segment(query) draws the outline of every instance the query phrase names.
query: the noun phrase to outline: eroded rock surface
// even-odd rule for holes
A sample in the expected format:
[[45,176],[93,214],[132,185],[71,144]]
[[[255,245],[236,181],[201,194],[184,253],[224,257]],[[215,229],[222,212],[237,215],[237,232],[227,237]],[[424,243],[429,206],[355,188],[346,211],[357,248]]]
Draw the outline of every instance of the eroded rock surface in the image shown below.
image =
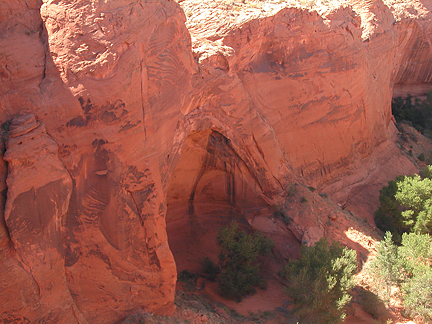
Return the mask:
[[[261,4],[261,8],[238,4],[231,5],[231,10],[220,10],[227,4],[202,1],[198,4],[192,0],[181,2],[186,12],[192,13],[187,23],[192,34],[195,54],[201,63],[202,75],[212,80],[219,80],[218,88],[205,85],[212,97],[219,96],[221,103],[228,91],[218,92],[222,84],[233,93],[234,84],[238,84],[235,97],[248,99],[248,105],[261,116],[265,116],[268,132],[274,133],[279,147],[295,173],[300,175],[315,185],[320,185],[336,177],[370,155],[373,149],[390,137],[388,128],[391,120],[390,103],[393,93],[393,86],[410,82],[424,85],[431,83],[427,76],[431,70],[429,46],[424,44],[419,51],[413,42],[430,43],[430,34],[422,21],[428,17],[427,1],[417,2],[411,6],[420,7],[422,11],[408,18],[406,14],[410,6],[392,8],[379,1],[353,1],[345,6],[337,6],[309,11],[298,8],[281,9],[278,4]],[[235,105],[225,101],[223,105],[225,111],[236,111]],[[421,61],[411,53],[425,57]],[[201,100],[199,109],[207,107]]]
[[[372,201],[363,211],[367,219],[377,196],[362,190],[372,184],[374,190],[394,176],[394,172],[414,172],[415,166],[401,154],[394,143],[395,131],[389,106],[394,91],[429,90],[431,79],[430,16],[431,0],[417,0],[405,5],[395,1],[352,0],[310,10],[296,4],[267,2],[228,4],[224,2],[186,0],[180,5],[171,1],[13,1],[0,1],[0,117],[6,153],[0,164],[0,257],[0,300],[0,314],[2,321],[50,321],[60,323],[114,323],[139,310],[168,314],[173,310],[176,268],[172,250],[177,257],[200,244],[202,250],[217,250],[214,240],[217,228],[233,219],[277,236],[279,253],[284,259],[296,251],[282,251],[293,241],[310,244],[331,232],[325,222],[336,223],[342,217],[331,204],[310,195],[304,185],[319,187],[338,203]],[[314,202],[311,206],[289,196],[293,182],[301,182],[301,196]]]
[[58,146],[46,132],[45,127],[36,121],[34,115],[28,114],[12,119],[8,134],[7,151],[4,158],[8,163],[7,185],[8,189],[4,220],[7,227],[10,240],[9,244],[3,247],[8,258],[2,265],[4,278],[1,293],[4,307],[11,312],[3,317],[3,321],[22,322],[28,321],[63,322],[77,323],[85,321],[75,305],[66,281],[62,234],[62,223],[69,206],[72,189],[72,181],[67,171],[58,157]]
[[[188,94],[192,67],[192,55],[190,51],[190,37],[184,24],[184,14],[175,2],[152,2],[121,1],[102,3],[77,1],[35,2],[27,6],[20,1],[0,2],[2,36],[1,40],[2,68],[10,72],[2,74],[1,114],[4,122],[23,111],[34,115],[28,123],[44,124],[53,144],[48,153],[57,156],[69,180],[54,180],[56,173],[46,170],[49,160],[42,151],[25,149],[31,140],[30,135],[44,128],[38,125],[20,144],[8,145],[5,158],[9,161],[5,235],[2,235],[2,268],[21,262],[11,249],[30,249],[29,239],[33,253],[24,253],[28,268],[2,272],[1,284],[16,290],[0,308],[2,319],[29,317],[30,321],[44,320],[53,309],[53,322],[72,323],[68,309],[76,310],[75,319],[95,323],[117,322],[139,309],[166,314],[173,310],[176,269],[165,231],[165,193],[173,163],[180,147],[174,138],[177,123]],[[20,146],[22,157],[20,177],[15,176],[13,154]],[[50,231],[55,238],[32,235],[17,227],[27,221],[29,231]],[[57,287],[50,298],[43,290],[47,284],[44,280],[50,281]],[[48,210],[53,200],[57,207],[55,215]],[[19,297],[21,287],[25,287],[25,303]],[[11,127],[9,137],[9,142],[16,141]],[[35,51],[21,49],[22,42]],[[32,217],[39,207],[41,215]],[[38,163],[25,163],[36,159]]]

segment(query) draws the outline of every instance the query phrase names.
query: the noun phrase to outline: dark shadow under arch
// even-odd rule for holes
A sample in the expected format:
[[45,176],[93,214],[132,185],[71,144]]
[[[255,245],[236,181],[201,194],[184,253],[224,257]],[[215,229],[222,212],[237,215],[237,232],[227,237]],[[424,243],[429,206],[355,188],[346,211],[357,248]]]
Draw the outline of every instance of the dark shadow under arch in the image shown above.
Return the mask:
[[169,243],[177,264],[178,272],[184,270],[197,271],[203,258],[208,257],[217,262],[218,248],[216,242],[216,236],[219,228],[228,224],[235,219],[243,228],[251,228],[247,220],[258,214],[271,214],[271,209],[263,194],[262,188],[248,167],[235,151],[226,137],[214,130],[206,130],[198,132],[192,132],[185,141],[180,160],[172,176],[167,196],[167,211],[166,222]]

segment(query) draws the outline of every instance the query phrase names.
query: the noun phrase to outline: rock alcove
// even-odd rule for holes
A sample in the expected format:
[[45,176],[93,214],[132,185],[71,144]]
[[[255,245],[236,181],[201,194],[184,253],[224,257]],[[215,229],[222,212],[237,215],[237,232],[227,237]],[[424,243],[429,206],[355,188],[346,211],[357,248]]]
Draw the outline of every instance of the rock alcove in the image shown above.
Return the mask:
[[188,270],[194,272],[199,268],[202,260],[207,257],[217,260],[218,247],[216,241],[218,229],[234,220],[246,228],[251,228],[247,220],[260,212],[269,210],[269,205],[263,197],[262,189],[245,163],[238,155],[230,144],[230,140],[217,131],[210,130],[191,133],[186,139],[178,165],[174,171],[168,191],[167,203],[168,207],[166,220],[169,244],[177,264],[177,271]]

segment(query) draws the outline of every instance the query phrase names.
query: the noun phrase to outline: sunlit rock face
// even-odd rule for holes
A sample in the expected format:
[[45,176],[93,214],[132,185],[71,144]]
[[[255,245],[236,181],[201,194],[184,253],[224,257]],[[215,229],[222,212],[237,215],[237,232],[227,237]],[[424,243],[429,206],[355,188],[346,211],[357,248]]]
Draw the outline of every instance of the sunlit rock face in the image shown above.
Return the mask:
[[[291,8],[282,9],[264,5],[259,9],[249,8],[245,9],[221,10],[223,6],[204,1],[199,4],[187,0],[181,4],[186,12],[193,13],[187,23],[193,37],[193,49],[199,61],[203,77],[212,80],[219,80],[217,87],[212,83],[206,87],[212,99],[205,105],[201,96],[200,109],[212,105],[215,97],[220,98],[221,106],[232,115],[245,97],[250,110],[263,117],[268,128],[275,135],[278,145],[293,171],[315,185],[321,185],[343,173],[371,154],[375,147],[389,138],[391,132],[388,128],[391,118],[390,104],[395,84],[418,83],[429,89],[431,69],[428,26],[423,20],[429,21],[430,15],[426,1],[411,4],[418,7],[417,16],[407,14],[414,9],[405,7],[386,5],[380,1],[353,1],[348,5],[325,8],[319,7],[314,11]],[[229,97],[242,98],[230,103],[224,98]]]
[[173,308],[176,267],[168,244],[165,226],[165,194],[173,159],[179,149],[174,137],[183,106],[188,99],[193,62],[190,47],[190,36],[184,24],[184,14],[175,2],[97,1],[45,1],[26,5],[20,1],[1,2],[1,114],[3,122],[13,121],[3,126],[6,145],[4,174],[7,179],[6,210],[1,233],[2,259],[1,299],[0,314],[6,320],[46,321],[60,323],[113,323],[140,309],[153,312],[170,313]]
[[[186,0],[180,5],[171,1],[0,1],[0,114],[3,157],[0,162],[0,273],[0,317],[4,322],[114,323],[139,310],[168,314],[173,310],[177,268],[187,268],[186,250],[200,247],[201,252],[218,250],[214,242],[217,228],[235,219],[243,225],[279,233],[280,247],[288,240],[307,238],[309,243],[327,231],[316,223],[315,208],[294,216],[286,199],[293,181],[325,189],[338,202],[345,202],[352,193],[370,185],[375,188],[398,173],[416,169],[399,152],[393,143],[395,130],[391,118],[390,104],[394,88],[403,93],[416,89],[423,94],[431,87],[430,19],[431,2],[425,0],[404,4],[354,0],[342,6],[320,7],[316,10],[264,3],[262,8],[231,9],[217,2]],[[294,221],[284,229],[269,220],[274,213],[285,211]],[[377,198],[363,189],[358,202]]]

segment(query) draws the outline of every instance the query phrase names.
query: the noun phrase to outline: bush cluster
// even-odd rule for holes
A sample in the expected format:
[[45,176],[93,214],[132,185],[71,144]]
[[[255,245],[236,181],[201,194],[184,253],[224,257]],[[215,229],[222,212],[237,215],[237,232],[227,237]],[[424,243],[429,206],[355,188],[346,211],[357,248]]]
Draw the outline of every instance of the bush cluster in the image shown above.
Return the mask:
[[377,252],[377,256],[372,262],[369,270],[371,275],[377,282],[375,286],[378,294],[388,303],[390,299],[393,286],[402,292],[402,298],[405,310],[408,316],[421,316],[428,321],[432,321],[432,237],[428,234],[405,233],[402,235],[401,246],[396,246],[393,242],[391,233],[387,232],[383,241],[380,242]]
[[[432,180],[428,178],[422,178],[418,175],[410,177],[405,177],[404,180],[398,183],[398,189],[395,195],[395,198],[404,209],[401,213],[405,223],[409,228],[410,231],[423,234],[432,233]],[[429,165],[427,168],[431,168]]]
[[383,187],[380,191],[379,202],[380,200],[380,205],[378,209],[375,213],[375,222],[378,228],[384,232],[389,231],[393,234],[393,237],[396,242],[400,243],[402,234],[409,230],[408,226],[406,225],[402,216],[401,208],[400,203],[396,200],[395,195],[398,189],[398,185],[404,178],[403,176],[399,176],[394,180],[389,181],[387,186],[383,186]]
[[[323,238],[312,247],[302,247],[302,257],[298,260],[292,260],[285,268],[283,273],[288,285],[287,293],[292,299],[295,306],[294,311],[295,315],[299,317],[301,323],[341,323],[345,316],[345,307],[351,301],[350,291],[354,285],[353,276],[357,269],[356,251],[341,247],[337,242],[330,244]],[[217,242],[221,248],[218,267],[207,257],[203,262],[203,269],[208,279],[217,280],[220,294],[225,297],[239,301],[245,296],[253,294],[256,286],[262,284],[263,280],[260,274],[260,267],[259,256],[270,252],[274,243],[261,232],[256,232],[249,234],[240,228],[238,223],[233,222],[228,226],[220,229],[217,238]]]
[[217,241],[221,248],[221,252],[219,256],[219,263],[220,273],[217,279],[219,286],[220,294],[225,297],[240,301],[243,297],[255,293],[255,287],[261,283],[263,279],[260,275],[260,263],[258,260],[258,256],[270,252],[273,246],[273,242],[261,232],[257,232],[249,234],[241,230],[238,223],[233,222],[228,226],[223,228],[218,232]]
[[412,96],[410,94],[406,99],[399,97],[393,99],[392,104],[392,112],[395,118],[398,123],[403,121],[409,123],[424,135],[430,135],[429,129],[430,131],[432,128],[432,91],[427,94],[427,99],[423,100],[423,101],[418,98],[417,97],[414,101]]
[[294,312],[300,319],[300,323],[313,323],[317,324],[326,323],[342,323],[345,317],[345,308],[351,299],[349,292],[354,286],[353,276],[357,269],[356,252],[346,247],[342,248],[338,242],[331,243],[330,245],[326,239],[322,239],[314,245],[310,247],[304,246],[302,249],[302,254],[300,259],[291,261],[285,268],[286,278],[288,284],[287,291],[288,295],[292,298],[294,306]]
[[418,175],[410,176],[399,176],[394,180],[388,182],[388,185],[383,187],[380,191],[380,205],[378,209],[375,213],[375,220],[376,224],[383,232],[391,231],[394,242],[400,244],[403,233],[411,232],[424,234],[427,233],[432,233],[432,181],[431,177],[432,171],[432,166],[428,166],[421,172],[422,176]]
[[377,249],[377,255],[371,264],[369,269],[371,276],[375,281],[376,292],[388,304],[395,291],[399,292],[403,302],[405,310],[408,316],[421,316],[427,321],[432,321],[432,183],[432,166],[428,165],[419,175],[398,177],[380,190],[380,206],[375,215],[376,224],[381,230],[386,231],[384,238],[380,243]]
[[[432,166],[428,166],[420,176],[398,177],[380,190],[380,207],[374,217],[379,228],[389,230],[378,246],[376,258],[371,262],[369,272],[375,282],[376,294],[388,304],[395,290],[400,292],[407,315],[412,316],[421,316],[427,321],[432,321],[432,239],[430,235],[432,231]],[[354,286],[353,277],[357,269],[357,256],[355,251],[342,246],[337,242],[329,243],[326,239],[322,239],[313,246],[303,246],[300,259],[290,261],[283,271],[283,276],[287,283],[286,293],[291,297],[294,306],[293,311],[301,323],[342,323],[346,315],[346,308],[351,299],[350,291]],[[270,252],[274,243],[261,232],[248,233],[240,228],[239,223],[233,222],[228,226],[220,229],[216,239],[221,249],[217,266],[208,258],[203,261],[203,270],[207,278],[218,282],[219,291],[222,296],[239,301],[244,297],[253,294],[257,286],[263,282],[260,272],[259,256]],[[385,321],[389,314],[376,295],[364,290],[358,295],[365,308],[374,318]],[[190,280],[192,275],[186,272],[180,277],[184,280]]]
[[[328,243],[327,239],[321,239],[312,247],[303,246],[300,260],[291,260],[282,273],[287,283],[286,293],[292,298],[294,306],[294,315],[298,316],[301,323],[341,323],[345,317],[345,309],[351,298],[350,291],[354,286],[353,276],[357,269],[356,251],[340,246],[339,242]],[[244,297],[253,294],[257,286],[263,284],[263,279],[260,274],[260,265],[259,256],[270,252],[273,246],[273,242],[261,232],[248,233],[240,228],[239,223],[233,222],[228,226],[220,229],[216,239],[221,250],[217,267],[209,258],[203,260],[203,271],[207,279],[217,281],[220,294],[225,297],[239,301]],[[184,271],[181,275],[181,280],[189,280],[194,278],[192,274]]]

